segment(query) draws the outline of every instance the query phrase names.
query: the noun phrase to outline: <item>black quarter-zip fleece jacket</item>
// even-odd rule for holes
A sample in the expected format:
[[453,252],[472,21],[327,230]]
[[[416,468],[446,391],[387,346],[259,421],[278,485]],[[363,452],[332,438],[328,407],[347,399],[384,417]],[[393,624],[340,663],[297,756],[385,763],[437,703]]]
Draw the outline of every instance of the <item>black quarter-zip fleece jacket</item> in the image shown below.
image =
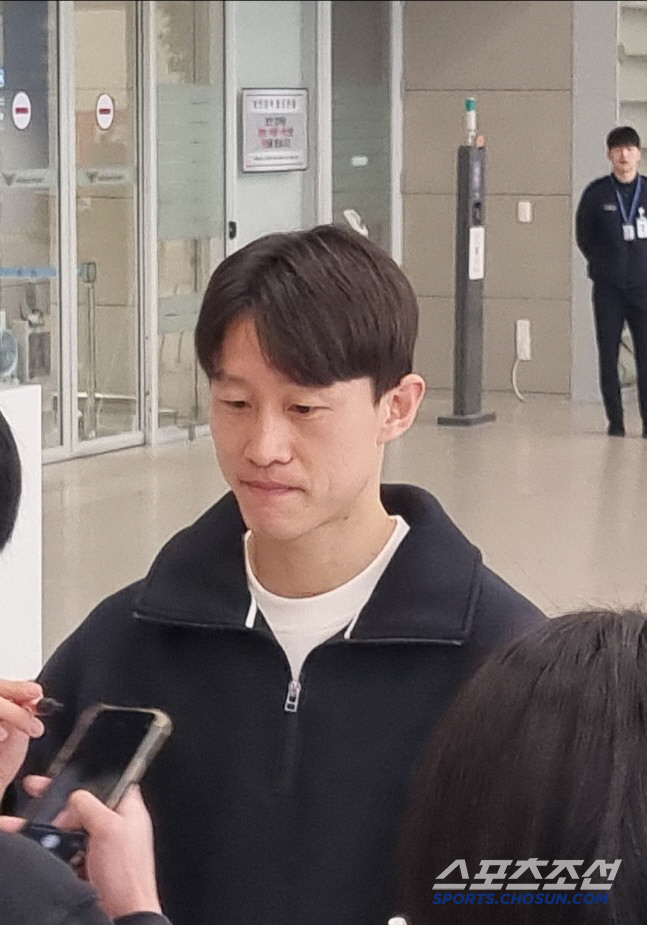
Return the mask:
[[411,527],[359,617],[349,640],[337,636],[312,651],[302,669],[297,710],[286,703],[291,677],[285,654],[268,629],[245,627],[250,601],[245,575],[242,538],[245,528],[231,493],[165,545],[145,579],[116,593],[100,604],[49,660],[40,679],[47,694],[66,704],[67,710],[49,720],[47,735],[33,744],[27,768],[43,771],[83,707],[96,702],[164,708],[173,719],[174,732],[146,776],[142,790],[155,823],[159,882],[164,910],[175,925],[382,925],[397,911],[396,860],[398,837],[413,770],[435,725],[465,677],[498,642],[519,634],[543,618],[537,609],[484,566],[481,557],[428,493],[412,486],[383,486],[383,501],[390,514],[400,513]]

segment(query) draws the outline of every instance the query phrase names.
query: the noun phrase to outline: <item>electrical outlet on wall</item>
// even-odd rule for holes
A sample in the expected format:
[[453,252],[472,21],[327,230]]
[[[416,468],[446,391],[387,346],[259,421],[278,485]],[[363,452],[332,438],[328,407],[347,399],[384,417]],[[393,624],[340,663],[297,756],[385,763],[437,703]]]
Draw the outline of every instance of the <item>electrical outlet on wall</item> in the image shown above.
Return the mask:
[[529,320],[525,319],[518,319],[516,322],[515,335],[516,333],[516,355],[519,360],[524,361],[530,361],[532,356],[531,347],[531,325]]

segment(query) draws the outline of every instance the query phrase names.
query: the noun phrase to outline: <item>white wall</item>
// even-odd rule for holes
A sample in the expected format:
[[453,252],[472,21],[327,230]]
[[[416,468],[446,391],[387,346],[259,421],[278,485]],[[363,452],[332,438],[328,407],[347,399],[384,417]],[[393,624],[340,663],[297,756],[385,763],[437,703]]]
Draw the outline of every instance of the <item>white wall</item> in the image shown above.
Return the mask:
[[0,556],[0,677],[13,678],[34,678],[38,672],[42,662],[42,632],[41,628],[42,588],[42,493],[41,466],[41,389],[36,384],[0,390],[0,409],[12,428],[20,454],[23,472],[23,486],[22,499],[14,534],[4,552]]
[[[308,88],[310,132],[311,139],[316,118],[315,99],[315,71],[314,4],[283,0],[268,3],[261,0],[234,0],[228,12],[228,28],[233,27],[235,37],[233,43],[237,113],[237,125],[240,133],[239,111],[241,90],[255,88]],[[293,230],[309,226],[315,222],[314,188],[315,152],[311,143],[308,170],[279,173],[241,173],[240,168],[240,142],[237,151],[235,202],[230,214],[238,223],[238,236],[235,243],[237,248],[260,236],[274,231]]]
[[[573,4],[573,137],[572,162],[573,215],[583,188],[593,179],[608,172],[609,168],[605,153],[605,137],[616,122],[616,61],[617,3],[612,0],[601,0],[594,2],[576,0]],[[600,400],[598,385],[597,359],[590,294],[591,286],[586,276],[585,262],[573,242],[572,257],[572,343],[571,394],[574,401],[595,402]]]
[[[514,324],[519,317],[531,320],[534,359],[520,372],[522,391],[568,394],[570,386],[571,346],[572,185],[571,170],[572,102],[572,3],[561,0],[528,0],[524,2],[465,0],[417,0],[404,6],[404,265],[419,297],[421,314],[416,364],[431,388],[450,388],[453,381],[454,293],[454,252],[456,147],[463,142],[463,102],[469,95],[477,98],[480,130],[487,136],[486,199],[487,248],[484,311],[484,389],[509,390],[514,354]],[[521,225],[516,218],[519,200],[533,203],[533,221]]]

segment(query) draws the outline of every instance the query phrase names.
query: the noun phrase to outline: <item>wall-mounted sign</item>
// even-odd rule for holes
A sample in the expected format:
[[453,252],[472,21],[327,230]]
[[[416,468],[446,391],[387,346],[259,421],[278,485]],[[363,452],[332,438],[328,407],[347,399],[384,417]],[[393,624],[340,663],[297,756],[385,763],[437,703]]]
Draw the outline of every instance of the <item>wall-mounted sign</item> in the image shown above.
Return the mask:
[[12,102],[12,117],[15,127],[20,130],[26,129],[30,124],[32,113],[31,101],[28,95],[23,91],[19,91],[14,96]]
[[242,121],[243,135],[242,168],[243,172],[258,172],[304,170],[308,165],[308,136],[307,115],[308,93],[306,89],[247,89],[242,91]]
[[470,280],[483,280],[485,268],[484,260],[485,256],[484,252],[485,244],[485,230],[484,226],[472,226],[469,230],[469,247],[468,276]]
[[98,96],[96,103],[96,120],[99,128],[105,131],[109,129],[113,123],[115,111],[114,100],[108,93],[103,93]]

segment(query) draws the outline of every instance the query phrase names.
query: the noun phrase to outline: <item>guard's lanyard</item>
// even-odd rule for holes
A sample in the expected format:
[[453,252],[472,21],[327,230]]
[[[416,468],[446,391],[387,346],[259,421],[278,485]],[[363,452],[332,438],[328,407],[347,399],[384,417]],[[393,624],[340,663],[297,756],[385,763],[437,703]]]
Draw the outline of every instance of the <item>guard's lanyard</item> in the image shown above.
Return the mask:
[[640,198],[642,187],[642,175],[638,175],[636,186],[629,213],[625,209],[624,199],[620,192],[618,185],[615,179],[613,181],[617,200],[622,217],[624,225],[633,225],[634,220]]

